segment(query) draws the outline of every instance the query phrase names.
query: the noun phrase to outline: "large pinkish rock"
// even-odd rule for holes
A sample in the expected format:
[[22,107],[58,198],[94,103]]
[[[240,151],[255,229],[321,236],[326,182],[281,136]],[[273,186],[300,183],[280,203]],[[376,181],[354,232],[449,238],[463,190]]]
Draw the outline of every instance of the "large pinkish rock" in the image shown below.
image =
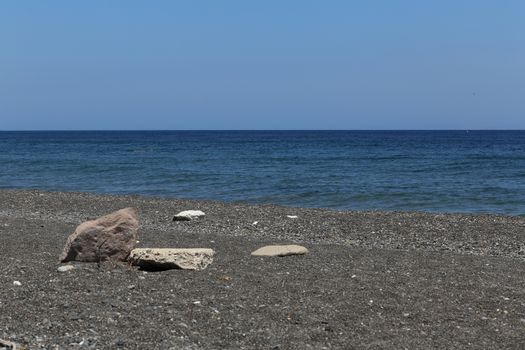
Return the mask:
[[125,208],[94,220],[85,222],[78,226],[73,234],[69,236],[60,258],[62,262],[72,261],[97,262],[107,260],[125,261],[136,244],[138,236],[139,223],[134,208]]

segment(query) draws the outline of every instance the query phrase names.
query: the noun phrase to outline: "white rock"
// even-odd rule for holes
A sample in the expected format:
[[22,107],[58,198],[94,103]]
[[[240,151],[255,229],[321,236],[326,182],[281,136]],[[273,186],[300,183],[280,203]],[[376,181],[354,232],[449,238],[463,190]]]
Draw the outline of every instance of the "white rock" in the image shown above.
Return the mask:
[[75,270],[75,266],[73,265],[62,265],[64,266],[59,266],[57,269],[58,272],[66,272],[70,271]]
[[132,250],[129,259],[134,265],[137,265],[147,269],[161,269],[159,270],[174,269],[203,270],[213,261],[213,257],[215,253],[212,249],[202,248],[189,248],[185,249],[167,248],[137,248]]
[[199,210],[187,210],[179,213],[173,217],[173,221],[188,221],[205,216],[205,213]]
[[253,225],[257,225],[258,223],[258,221],[255,221],[251,224]]
[[291,219],[295,219],[299,217],[295,215],[287,215],[287,217]]
[[14,281],[13,284],[15,286],[20,286],[23,284],[19,281]]
[[299,255],[303,255],[308,253],[308,249],[302,246],[296,245],[271,245],[262,247],[251,253],[251,255],[256,256],[278,256]]

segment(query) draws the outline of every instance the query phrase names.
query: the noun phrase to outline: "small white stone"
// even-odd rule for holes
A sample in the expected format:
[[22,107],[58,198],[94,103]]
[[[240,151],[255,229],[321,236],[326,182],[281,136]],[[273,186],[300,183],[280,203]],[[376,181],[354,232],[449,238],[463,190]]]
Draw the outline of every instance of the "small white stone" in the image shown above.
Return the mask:
[[198,305],[202,303],[199,301],[194,301],[193,304]]
[[64,266],[59,266],[57,269],[58,272],[66,272],[70,271],[75,270],[75,266],[71,265],[62,265]]
[[353,279],[357,277],[357,276],[355,274],[350,277]]
[[258,221],[254,221],[252,224],[253,226],[254,224],[254,226],[258,224]]
[[188,221],[205,216],[205,213],[199,210],[187,210],[179,213],[173,217],[173,221]]
[[287,217],[291,219],[295,219],[299,217],[295,215],[287,215]]
[[20,286],[23,284],[19,281],[14,281],[13,284],[15,286]]

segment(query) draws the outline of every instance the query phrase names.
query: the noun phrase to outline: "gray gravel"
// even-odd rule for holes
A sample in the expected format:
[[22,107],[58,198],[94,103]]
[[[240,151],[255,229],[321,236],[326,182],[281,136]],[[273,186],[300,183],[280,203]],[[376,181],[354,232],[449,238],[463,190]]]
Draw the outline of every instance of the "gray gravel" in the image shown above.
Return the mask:
[[[0,337],[32,348],[153,349],[309,349],[476,348],[483,349],[520,348],[525,340],[525,218],[505,216],[382,212],[339,212],[324,210],[171,199],[159,199],[134,196],[103,196],[89,194],[2,190],[0,194],[0,233],[2,253],[0,257]],[[216,260],[208,269],[198,272],[176,270],[148,273],[123,264],[77,264],[73,271],[58,272],[58,257],[67,237],[79,223],[127,206],[137,207],[141,220],[140,247],[208,247],[217,250]],[[269,243],[298,243],[306,246],[311,254],[282,258],[259,258],[249,256],[252,250]],[[188,208],[206,212],[205,218],[187,222],[172,222],[173,215]],[[21,286],[12,285],[15,280],[22,282]]]

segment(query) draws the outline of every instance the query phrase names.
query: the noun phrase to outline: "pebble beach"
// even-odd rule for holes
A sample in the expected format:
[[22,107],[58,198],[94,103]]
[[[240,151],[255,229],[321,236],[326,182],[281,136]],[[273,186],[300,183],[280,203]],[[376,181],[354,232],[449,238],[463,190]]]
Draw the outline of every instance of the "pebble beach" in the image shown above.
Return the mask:
[[[0,339],[31,349],[393,349],[465,348],[486,349],[519,349],[525,341],[525,217],[514,216],[445,214],[414,212],[358,212],[221,202],[28,190],[0,190]],[[138,247],[208,248],[216,252],[213,263],[201,271],[174,270],[151,272],[123,263],[68,263],[72,268],[62,269],[58,259],[67,238],[80,223],[126,207],[136,208],[140,222]],[[280,257],[255,257],[250,252],[268,244],[300,244],[308,249],[307,255]],[[183,210],[202,210],[206,216],[192,221],[173,221],[173,216]]]

